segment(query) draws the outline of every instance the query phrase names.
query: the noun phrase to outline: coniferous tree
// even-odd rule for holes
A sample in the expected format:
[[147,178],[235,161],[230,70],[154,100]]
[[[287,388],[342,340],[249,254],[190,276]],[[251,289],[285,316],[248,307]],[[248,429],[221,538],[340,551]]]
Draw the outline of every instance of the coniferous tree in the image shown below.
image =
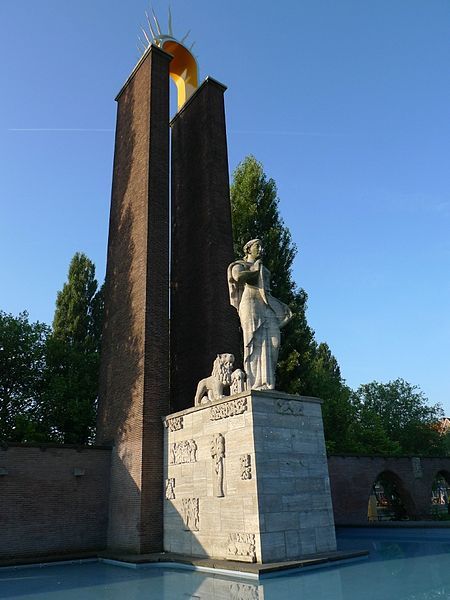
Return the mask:
[[273,295],[291,307],[294,317],[282,331],[282,341],[277,372],[277,388],[287,392],[321,397],[325,401],[324,412],[325,431],[330,442],[330,449],[337,451],[343,450],[351,419],[349,397],[350,392],[343,382],[337,362],[326,344],[316,344],[314,332],[307,323],[306,315],[307,293],[295,285],[292,276],[292,267],[297,250],[290,233],[279,213],[279,202],[276,185],[273,179],[268,179],[261,164],[252,156],[248,156],[235,170],[231,187],[231,200],[235,257],[241,258],[244,244],[251,238],[261,238],[264,250],[264,263],[271,272],[272,278],[271,282]]
[[99,356],[103,307],[103,289],[98,290],[94,264],[83,253],[76,253],[71,261],[67,281],[57,296],[53,327],[53,332],[48,341],[47,348],[47,384],[41,408],[44,420],[48,425],[50,436],[62,443],[87,443],[93,439],[95,426],[98,385]]

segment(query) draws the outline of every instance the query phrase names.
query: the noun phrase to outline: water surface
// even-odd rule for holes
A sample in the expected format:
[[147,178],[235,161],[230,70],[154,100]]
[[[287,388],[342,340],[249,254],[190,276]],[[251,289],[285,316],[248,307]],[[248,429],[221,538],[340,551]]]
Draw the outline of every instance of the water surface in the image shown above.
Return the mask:
[[146,599],[177,600],[191,599],[206,600],[289,600],[297,598],[303,600],[419,600],[450,599],[450,530],[423,529],[403,530],[343,529],[338,532],[339,549],[370,549],[370,559],[261,580],[240,579],[170,568],[149,567],[134,569],[99,563],[89,563],[0,570],[0,597],[19,600],[142,600]]

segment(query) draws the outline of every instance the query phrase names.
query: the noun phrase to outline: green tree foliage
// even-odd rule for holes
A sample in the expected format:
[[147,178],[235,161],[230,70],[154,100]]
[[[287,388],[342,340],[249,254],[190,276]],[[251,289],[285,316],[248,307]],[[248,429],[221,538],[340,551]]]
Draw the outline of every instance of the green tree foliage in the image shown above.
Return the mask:
[[[400,378],[384,384],[375,381],[361,386],[352,394],[352,402],[355,409],[356,418],[353,425],[353,432],[360,445],[356,450],[362,453],[387,453],[415,455],[447,455],[447,442],[446,437],[440,434],[436,425],[443,415],[442,407],[438,404],[429,405],[427,399],[419,387],[411,384]],[[392,447],[381,442],[373,443],[365,433],[371,428],[384,431],[384,438],[389,440]]]
[[66,343],[71,346],[82,348],[86,350],[98,349],[99,340],[98,331],[98,322],[101,318],[101,307],[100,311],[100,319],[97,313],[102,305],[102,291],[98,292],[98,284],[95,278],[95,265],[84,253],[76,253],[72,259],[69,267],[68,280],[63,286],[62,290],[57,293],[56,306],[53,323],[53,337]]
[[292,264],[297,252],[296,246],[292,241],[291,235],[284,223],[279,213],[279,204],[276,185],[273,179],[267,179],[261,164],[252,156],[248,156],[235,170],[231,187],[231,199],[234,247],[236,257],[243,257],[243,246],[252,238],[262,239],[264,251],[264,262],[271,272],[272,276],[271,282],[273,295],[285,302],[292,301],[293,297],[297,291],[292,279]]
[[0,310],[0,441],[8,441],[23,442],[40,440],[45,438],[38,416],[39,401],[43,391],[45,378],[46,356],[46,344],[51,329],[43,323],[30,323],[27,312],[22,312],[16,317]]
[[249,156],[236,168],[231,188],[231,199],[235,258],[242,258],[244,243],[253,238],[261,238],[264,250],[264,263],[272,273],[272,293],[290,306],[295,316],[282,332],[283,336],[277,372],[277,388],[287,392],[320,397],[325,401],[322,408],[326,441],[328,452],[367,454],[447,454],[450,437],[440,436],[433,424],[440,418],[440,407],[427,405],[426,399],[419,389],[400,379],[386,384],[374,382],[362,386],[354,393],[345,385],[337,362],[326,343],[317,343],[306,318],[307,293],[296,287],[292,275],[292,267],[297,249],[279,213],[279,201],[275,182],[267,177],[261,164],[253,156]]
[[317,344],[314,337],[314,331],[309,327],[306,317],[307,293],[295,285],[292,275],[292,266],[297,250],[290,233],[280,216],[276,185],[273,179],[268,179],[261,164],[252,156],[248,156],[235,170],[231,190],[234,248],[237,259],[242,257],[244,244],[252,238],[261,238],[264,250],[264,262],[272,274],[272,294],[291,307],[294,317],[282,332],[283,337],[277,372],[277,387],[289,393],[298,393],[320,397],[325,400],[324,411],[325,429],[330,450],[344,450],[343,444],[350,422],[349,389],[344,385],[337,362],[326,344]]
[[351,391],[345,384],[342,378],[339,366],[336,359],[332,354],[327,344],[323,342],[315,346],[309,366],[305,388],[309,394],[323,399],[322,412],[328,453],[337,452],[344,452],[354,445],[352,440],[351,427],[354,420],[354,408],[350,400]]
[[402,450],[400,445],[397,441],[393,441],[385,430],[382,420],[379,415],[362,405],[355,406],[352,415],[352,420],[347,433],[345,448],[346,452],[361,455],[388,455],[390,456],[402,454]]
[[264,262],[272,274],[271,286],[273,295],[290,306],[294,314],[294,319],[283,329],[283,342],[281,346],[277,376],[278,387],[286,392],[299,393],[303,390],[301,376],[302,360],[312,352],[314,334],[307,323],[305,315],[307,296],[304,290],[298,290],[292,278],[292,266],[297,250],[290,233],[279,213],[277,191],[276,185],[273,179],[267,179],[262,166],[253,156],[249,156],[236,168],[231,189],[231,201],[235,257],[242,257],[244,244],[252,238],[261,238],[264,251]]
[[26,311],[17,317],[0,311],[0,440],[18,442],[52,442],[85,444],[92,440],[95,426],[101,329],[103,313],[103,288],[98,289],[93,263],[83,254],[77,252],[70,263],[68,280],[58,294],[52,331],[47,325],[40,323],[30,323]]
[[52,438],[62,443],[87,443],[94,438],[98,384],[99,356],[103,310],[103,288],[99,290],[95,275],[95,266],[83,253],[76,253],[71,261],[67,281],[57,296],[53,327],[53,332],[47,343],[47,362],[46,387],[41,406],[42,418],[48,424]]

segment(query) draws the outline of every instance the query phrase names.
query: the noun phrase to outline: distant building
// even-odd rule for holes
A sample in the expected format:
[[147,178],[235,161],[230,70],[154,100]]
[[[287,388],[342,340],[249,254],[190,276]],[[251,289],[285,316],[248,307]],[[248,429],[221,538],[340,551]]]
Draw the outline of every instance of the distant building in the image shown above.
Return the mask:
[[439,421],[438,426],[438,430],[441,435],[443,435],[447,434],[450,428],[450,417],[444,417]]

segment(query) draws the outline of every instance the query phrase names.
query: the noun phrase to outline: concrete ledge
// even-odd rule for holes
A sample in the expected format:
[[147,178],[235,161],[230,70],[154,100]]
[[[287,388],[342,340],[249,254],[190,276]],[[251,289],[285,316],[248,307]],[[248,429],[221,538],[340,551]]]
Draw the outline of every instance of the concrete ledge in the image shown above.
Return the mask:
[[200,558],[172,553],[159,553],[139,555],[135,555],[108,553],[99,554],[99,559],[105,559],[124,566],[131,566],[135,567],[160,563],[165,566],[173,566],[180,565],[197,570],[217,572],[231,576],[245,576],[257,579],[279,575],[286,571],[299,570],[329,566],[334,563],[344,562],[368,558],[369,550],[360,551],[339,551],[311,556],[295,560],[262,564],[205,558]]
[[309,556],[296,560],[264,564],[202,558],[197,558],[180,554],[168,553],[156,553],[139,555],[131,554],[114,553],[106,551],[94,552],[85,552],[34,557],[0,559],[0,568],[6,569],[32,567],[42,567],[52,564],[66,564],[83,562],[102,561],[124,567],[135,568],[141,568],[148,566],[175,568],[179,567],[224,575],[231,577],[245,577],[258,580],[267,577],[281,576],[286,571],[292,572],[294,570],[301,571],[305,569],[324,567],[356,560],[366,559],[369,554],[368,550],[360,551],[339,551]]
[[315,397],[295,395],[285,393],[274,390],[247,390],[243,392],[229,396],[225,396],[221,399],[191,407],[168,415],[166,417],[162,417],[163,421],[170,418],[188,415],[195,412],[210,409],[210,408],[230,401],[242,398],[248,398],[257,399],[261,398],[266,399],[280,399],[323,405],[323,400]]
[[352,529],[360,528],[387,529],[430,528],[444,528],[442,529],[450,528],[450,521],[442,521],[434,520],[432,521],[423,520],[419,521],[382,521],[368,522],[364,524],[340,524],[336,525],[336,529],[345,528],[354,528]]
[[0,558],[0,568],[12,568],[32,566],[43,566],[55,563],[76,563],[88,561],[97,561],[99,557],[99,550],[92,551],[85,551],[64,553],[45,555],[39,555],[23,557],[10,557]]

